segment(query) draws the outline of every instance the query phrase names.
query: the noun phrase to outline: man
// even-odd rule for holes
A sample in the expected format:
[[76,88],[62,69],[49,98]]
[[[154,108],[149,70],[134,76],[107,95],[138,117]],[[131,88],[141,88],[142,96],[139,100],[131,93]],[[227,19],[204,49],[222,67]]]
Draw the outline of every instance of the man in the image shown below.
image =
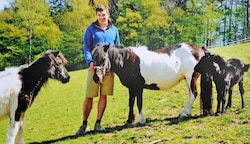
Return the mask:
[[76,136],[82,135],[89,131],[88,125],[88,121],[87,121],[92,108],[93,102],[93,98],[98,96],[98,92],[100,91],[100,94],[98,104],[97,119],[94,128],[95,131],[104,132],[105,128],[101,127],[101,120],[105,110],[107,101],[107,95],[112,95],[113,93],[114,81],[114,75],[112,72],[108,72],[103,79],[103,81],[101,85],[97,84],[93,81],[93,77],[95,66],[93,62],[91,53],[94,47],[99,43],[105,43],[113,45],[119,45],[120,43],[119,33],[117,28],[108,20],[110,15],[108,9],[103,5],[99,5],[96,9],[96,15],[97,21],[96,21],[89,25],[85,33],[84,38],[84,54],[86,62],[89,66],[87,81],[86,95],[85,100],[83,106],[83,121],[82,125],[78,131],[77,130]]

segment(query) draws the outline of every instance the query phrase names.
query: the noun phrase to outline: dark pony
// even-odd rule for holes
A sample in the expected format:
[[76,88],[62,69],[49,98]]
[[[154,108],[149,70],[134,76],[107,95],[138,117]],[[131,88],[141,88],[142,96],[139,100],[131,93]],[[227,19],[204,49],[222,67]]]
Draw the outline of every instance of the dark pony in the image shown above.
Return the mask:
[[[249,68],[249,64],[244,64],[241,60],[234,58],[229,59],[225,62],[221,56],[212,54],[206,54],[199,62],[195,67],[193,76],[191,84],[192,92],[193,90],[194,95],[197,95],[197,90],[194,82],[193,81],[198,78],[200,74],[203,75],[207,76],[210,80],[213,80],[216,85],[217,95],[217,102],[218,100],[216,115],[220,115],[220,113],[225,113],[226,109],[230,108],[232,104],[232,96],[233,86],[237,84],[238,83],[242,101],[242,108],[245,108],[246,106],[244,98],[244,91],[243,82],[244,72],[247,72]],[[211,85],[206,85],[202,87],[201,86],[201,90],[207,89],[207,90],[211,91],[212,87]],[[227,92],[229,93],[228,102],[226,106],[225,108],[226,99],[226,96]]]
[[[66,68],[64,67],[67,62],[66,58],[58,51],[48,50],[42,57],[30,64],[19,67],[17,71],[12,73],[6,74],[2,78],[6,80],[8,79],[11,81],[5,81],[10,85],[3,88],[7,91],[14,91],[8,95],[5,92],[0,95],[1,100],[8,100],[10,101],[6,104],[0,102],[0,107],[9,112],[7,113],[3,113],[2,114],[0,110],[0,116],[5,115],[6,117],[10,117],[10,127],[7,134],[7,143],[24,143],[23,135],[24,121],[24,117],[26,110],[30,107],[42,86],[47,82],[49,78],[55,79],[63,83],[67,83],[69,81],[70,77]],[[18,87],[18,89],[15,88]]]
[[139,115],[138,120],[136,123],[138,125],[145,124],[146,120],[144,116],[142,108],[143,100],[142,96],[144,88],[154,90],[165,90],[170,88],[176,85],[182,80],[187,80],[187,87],[189,90],[189,99],[185,107],[180,114],[179,118],[187,117],[191,115],[191,108],[195,98],[191,91],[190,84],[194,67],[200,59],[204,54],[204,50],[200,47],[193,44],[185,43],[179,43],[171,46],[153,51],[148,50],[145,46],[130,47],[118,46],[112,46],[105,44],[98,44],[94,49],[92,53],[93,59],[96,67],[95,72],[93,78],[96,83],[102,83],[103,76],[105,75],[107,71],[111,71],[117,74],[122,84],[128,88],[129,92],[129,112],[128,116],[127,123],[132,124],[135,118],[133,111],[133,107],[135,102],[135,98],[137,98],[137,106],[139,111]]

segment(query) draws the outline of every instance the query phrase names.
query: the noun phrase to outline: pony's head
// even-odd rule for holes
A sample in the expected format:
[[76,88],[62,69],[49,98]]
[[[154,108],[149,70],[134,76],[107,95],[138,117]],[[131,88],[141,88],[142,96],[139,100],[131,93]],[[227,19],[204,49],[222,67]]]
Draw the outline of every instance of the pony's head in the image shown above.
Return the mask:
[[102,80],[105,75],[109,70],[110,72],[111,66],[111,65],[109,57],[108,50],[110,47],[110,45],[109,44],[105,44],[101,43],[103,44],[97,44],[95,48],[93,49],[92,54],[92,58],[94,62],[95,68],[95,72],[93,78],[93,80],[97,83],[102,83]]
[[224,69],[225,69],[225,62],[222,57],[218,56],[220,55],[216,55],[208,53],[204,56],[203,56],[196,66],[194,67],[194,71],[197,72],[201,73],[202,74],[206,74],[208,73],[214,75],[218,74],[222,74]]
[[66,68],[65,67],[65,63],[66,65],[68,61],[67,60],[60,51],[50,50],[49,50],[45,52],[44,58],[49,58],[50,66],[47,72],[50,78],[52,78],[61,81],[63,83],[67,83],[69,81],[70,77],[68,72]]

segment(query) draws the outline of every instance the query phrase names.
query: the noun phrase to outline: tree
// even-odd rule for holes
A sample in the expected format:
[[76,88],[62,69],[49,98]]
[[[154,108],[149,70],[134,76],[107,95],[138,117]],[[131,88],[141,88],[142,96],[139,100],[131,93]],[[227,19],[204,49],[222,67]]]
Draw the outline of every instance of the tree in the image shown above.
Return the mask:
[[147,1],[143,0],[133,0],[127,1],[123,0],[125,1],[119,1],[118,8],[119,6],[119,16],[116,23],[118,27],[122,40],[121,40],[124,45],[134,45],[137,43],[141,43],[146,45],[151,49],[156,49],[165,46],[165,42],[166,32],[168,30],[169,24],[168,25],[169,18],[166,10],[162,9],[160,1],[150,0]]
[[53,20],[56,25],[62,30],[61,23],[65,13],[73,10],[72,9],[72,8],[69,0],[48,0],[48,3],[50,7],[50,12]]
[[[24,27],[27,31],[28,32],[29,48],[29,64],[34,58],[31,57],[35,55],[33,54],[38,54],[42,52],[49,47],[50,48],[56,49],[58,44],[59,44],[60,38],[60,31],[58,27],[54,24],[51,17],[50,16],[49,7],[47,3],[43,0],[17,0],[15,4],[17,17],[18,21],[20,27]],[[37,38],[37,40],[41,40],[40,39],[42,35],[46,40],[44,40],[46,46],[43,47],[43,49],[39,49],[36,47],[34,47],[34,43],[39,42],[39,46],[42,42],[40,41],[34,41],[34,38]]]
[[2,12],[0,14],[0,61],[0,70],[2,70],[7,66],[17,66],[25,62],[24,51],[19,47],[23,47],[25,44],[27,40],[27,36],[28,34],[24,28],[20,28],[16,25],[14,17],[14,13],[12,9],[10,8],[11,9],[6,9]]
[[[198,44],[207,43],[207,41],[210,41],[216,38],[216,29],[218,26],[220,22],[222,15],[222,13],[218,7],[218,3],[215,1],[211,4],[210,0],[206,0],[202,1],[198,0],[195,0],[191,1],[186,1],[185,4],[182,3],[178,5],[177,6],[172,13],[171,18],[171,25],[169,33],[170,37],[167,38],[170,43],[174,43],[184,41],[190,42]],[[180,5],[181,7],[178,6]]]
[[160,1],[151,0],[144,3],[144,14],[142,15],[146,16],[144,21],[143,24],[146,28],[145,30],[144,28],[144,32],[147,36],[147,43],[146,43],[150,48],[151,49],[158,49],[165,46],[166,44],[166,40],[165,38],[170,25],[169,23],[170,19],[168,15],[167,10],[162,9],[161,4],[160,6]]
[[139,13],[133,12],[131,9],[127,8],[126,9],[125,14],[121,15],[117,20],[117,26],[119,30],[120,36],[122,37],[121,39],[121,43],[128,46],[130,45],[134,45],[144,39],[142,38],[141,38],[140,34],[142,26],[142,21],[143,23],[142,17]]

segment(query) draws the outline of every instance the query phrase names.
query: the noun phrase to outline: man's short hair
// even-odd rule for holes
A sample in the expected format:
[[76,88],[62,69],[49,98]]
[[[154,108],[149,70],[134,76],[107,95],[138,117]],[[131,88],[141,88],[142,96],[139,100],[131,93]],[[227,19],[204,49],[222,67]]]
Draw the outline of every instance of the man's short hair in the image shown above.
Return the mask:
[[97,6],[96,9],[96,13],[99,11],[107,11],[107,13],[109,13],[108,8],[104,5],[101,4]]

